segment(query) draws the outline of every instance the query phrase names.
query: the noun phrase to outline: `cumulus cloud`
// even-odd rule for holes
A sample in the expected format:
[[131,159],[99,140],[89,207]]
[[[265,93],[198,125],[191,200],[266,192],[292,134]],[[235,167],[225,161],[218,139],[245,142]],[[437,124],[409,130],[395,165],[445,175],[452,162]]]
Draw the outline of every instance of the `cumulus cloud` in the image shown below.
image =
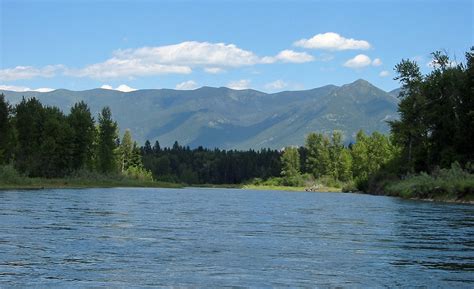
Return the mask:
[[49,92],[54,90],[56,89],[50,88],[42,88],[32,89],[28,87],[20,86],[4,85],[0,85],[0,90],[4,90],[22,92],[28,91],[45,92]]
[[344,66],[351,68],[360,68],[368,66],[371,64],[371,60],[369,56],[362,54],[360,54],[356,56],[355,57],[348,60],[344,63]]
[[302,63],[314,61],[315,59],[313,56],[305,52],[298,52],[291,50],[283,50],[273,57],[266,57],[262,58],[262,63],[273,63],[278,61],[286,63]]
[[0,80],[5,81],[11,81],[23,79],[29,79],[37,77],[42,77],[49,78],[55,76],[57,72],[64,69],[64,65],[48,65],[41,68],[37,68],[30,66],[17,66],[13,68],[9,68],[0,70]]
[[162,74],[188,74],[192,72],[192,68],[204,66],[205,71],[209,73],[215,73],[222,72],[224,67],[230,67],[234,68],[238,67],[254,65],[263,61],[257,55],[250,51],[242,49],[233,44],[186,41],[178,44],[154,47],[144,47],[136,49],[132,49],[118,50],[114,51],[111,58],[103,62],[87,66],[81,69],[67,71],[71,75],[80,77],[103,78],[108,78],[129,77]]
[[288,86],[288,83],[287,83],[282,80],[278,80],[271,82],[264,85],[264,88],[268,90],[280,90]]
[[241,80],[228,82],[227,87],[232,88],[230,89],[241,90],[247,89],[250,87],[250,83],[251,81],[247,79],[243,79]]
[[148,63],[140,59],[121,59],[113,58],[104,62],[91,65],[81,69],[72,69],[67,71],[65,75],[79,77],[88,77],[96,79],[118,78],[125,77],[147,76],[161,74],[188,74],[192,71],[190,67],[177,65],[165,65],[153,63]]
[[342,36],[337,33],[331,32],[326,32],[328,33],[316,34],[312,38],[299,40],[294,43],[295,46],[312,49],[337,50],[366,50],[371,47],[370,43],[364,40],[358,40],[351,38],[346,38]]
[[175,89],[182,90],[191,90],[197,88],[197,83],[193,80],[189,80],[180,83],[175,86]]
[[124,84],[122,84],[118,86],[115,90],[121,91],[124,92],[129,92],[137,90],[137,89],[130,87]]
[[372,61],[370,57],[364,54],[360,54],[346,61],[344,64],[345,67],[354,68],[361,68],[366,67],[371,65],[374,66],[378,66],[382,65],[382,62],[380,58],[376,58]]
[[119,85],[118,87],[114,88],[111,85],[105,84],[100,87],[100,88],[104,89],[115,90],[123,92],[129,92],[137,90],[138,89],[136,89],[124,84]]
[[383,64],[380,58],[376,58],[372,61],[372,65],[375,66],[379,66]]
[[113,52],[110,58],[100,62],[77,68],[67,68],[62,65],[54,65],[37,68],[30,66],[21,66],[0,70],[0,79],[5,81],[38,77],[53,77],[60,69],[63,75],[75,77],[87,77],[95,79],[130,78],[163,74],[189,74],[196,68],[202,68],[206,73],[216,74],[232,68],[246,67],[258,64],[268,64],[277,62],[298,63],[313,61],[315,57],[305,52],[298,52],[291,50],[283,50],[275,56],[268,56],[260,57],[251,51],[240,48],[233,44],[190,41],[186,41],[177,44],[153,47],[144,47],[132,49],[120,49]]
[[379,75],[381,77],[388,77],[390,74],[390,72],[386,70],[384,70],[380,72]]

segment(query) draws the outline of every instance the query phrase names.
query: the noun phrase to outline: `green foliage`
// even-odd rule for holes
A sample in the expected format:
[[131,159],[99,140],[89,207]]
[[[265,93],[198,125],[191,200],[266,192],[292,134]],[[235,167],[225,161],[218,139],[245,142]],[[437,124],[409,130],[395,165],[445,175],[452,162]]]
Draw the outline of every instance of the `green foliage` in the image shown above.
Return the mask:
[[0,183],[5,184],[19,184],[23,183],[25,178],[11,165],[0,165]]
[[351,146],[352,164],[352,170],[355,184],[359,190],[367,190],[369,177],[377,172],[391,162],[398,156],[399,149],[393,144],[389,137],[376,132],[369,136],[366,135],[363,131],[359,131],[356,138],[356,142]]
[[282,166],[282,170],[281,174],[283,178],[283,184],[289,186],[300,186],[303,182],[300,171],[300,156],[297,148],[289,147],[284,150],[281,158]]
[[116,153],[117,145],[117,134],[118,128],[116,122],[112,120],[112,114],[109,107],[104,107],[99,116],[99,134],[98,143],[97,150],[98,148],[97,157],[97,166],[100,172],[105,173],[110,173],[116,171],[117,167]]
[[130,166],[125,170],[124,175],[129,177],[132,178],[144,181],[153,181],[153,178],[152,173],[141,166]]
[[70,113],[67,118],[69,124],[72,129],[71,138],[73,148],[72,149],[72,169],[77,170],[86,168],[91,170],[93,166],[94,143],[96,134],[94,120],[89,108],[85,102],[82,101],[77,103],[71,108]]
[[11,108],[9,104],[6,100],[4,95],[0,93],[0,165],[3,164],[8,163],[11,159],[13,155],[14,137],[14,132],[13,128],[11,124]]
[[211,149],[200,147],[193,149],[176,144],[171,148],[166,147],[162,148],[157,141],[151,149],[145,142],[145,146],[140,149],[142,156],[144,167],[152,172],[154,179],[178,182],[190,184],[236,184],[243,183],[257,177],[264,179],[275,176],[279,176],[281,171],[280,152],[276,150],[263,149],[258,151],[250,150],[246,151],[242,151]]
[[119,147],[120,154],[121,172],[125,172],[128,168],[132,166],[132,155],[134,151],[134,146],[130,130],[128,129],[127,129],[124,134],[124,135],[120,144],[120,149]]
[[401,180],[392,181],[385,184],[385,191],[390,194],[407,198],[434,198],[438,199],[442,198],[453,199],[472,199],[474,196],[474,174],[468,172],[462,169],[458,163],[453,163],[450,169],[443,169],[437,170],[431,174],[428,174],[424,172],[415,175],[411,175]]
[[425,76],[421,75],[418,65],[414,61],[404,60],[396,66],[398,77],[402,84],[401,100],[399,106],[400,120],[391,122],[392,132],[397,143],[402,147],[401,156],[404,161],[403,172],[410,172],[431,171],[438,166],[446,168],[453,162],[457,161],[463,164],[473,160],[474,151],[472,147],[474,140],[474,133],[472,128],[474,124],[473,69],[474,48],[466,54],[467,65],[460,64],[453,65],[448,56],[440,52],[433,52],[433,70]]
[[307,167],[309,172],[316,178],[327,175],[329,172],[330,156],[329,149],[330,141],[328,137],[322,134],[314,133],[310,133],[307,137],[306,141],[307,157]]

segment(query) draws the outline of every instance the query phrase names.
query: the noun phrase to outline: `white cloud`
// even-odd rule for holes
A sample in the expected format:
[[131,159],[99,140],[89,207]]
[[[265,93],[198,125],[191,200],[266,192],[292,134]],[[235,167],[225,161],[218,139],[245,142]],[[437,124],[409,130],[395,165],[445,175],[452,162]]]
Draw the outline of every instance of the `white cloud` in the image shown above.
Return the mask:
[[11,81],[23,79],[29,79],[37,77],[42,77],[49,78],[55,76],[57,72],[64,69],[64,65],[48,65],[41,68],[37,68],[30,66],[17,66],[13,68],[9,68],[0,70],[0,80],[5,81]]
[[137,90],[137,89],[127,86],[129,85],[122,84],[115,88],[114,89],[111,85],[105,84],[100,87],[100,88],[104,89],[115,90],[123,92],[129,92]]
[[176,85],[175,88],[175,89],[182,90],[191,90],[197,88],[197,83],[193,80],[187,80],[189,81],[182,82]]
[[38,89],[34,89],[33,91],[42,92],[50,92],[56,90],[52,88],[36,88]]
[[384,70],[380,72],[379,75],[381,77],[388,77],[390,74],[390,72],[386,70]]
[[193,67],[200,67],[204,66],[205,71],[209,73],[215,73],[222,72],[224,67],[238,67],[254,65],[263,62],[260,58],[252,52],[240,48],[233,44],[186,41],[178,44],[154,47],[144,47],[136,49],[117,50],[113,52],[112,58],[100,63],[90,65],[81,69],[68,71],[69,75],[81,77],[88,77],[101,79],[108,78],[130,77],[163,74],[187,74],[191,73]]
[[221,68],[217,67],[206,67],[205,66],[204,71],[211,74],[216,74],[220,73],[225,72],[225,70]]
[[194,68],[203,68],[205,72],[214,74],[222,72],[230,68],[234,68],[279,62],[300,63],[312,61],[316,58],[305,52],[296,52],[292,50],[284,50],[275,56],[258,57],[254,52],[240,48],[233,44],[187,41],[177,44],[153,47],[144,47],[133,49],[115,50],[111,57],[102,62],[91,64],[81,68],[68,68],[62,65],[53,65],[37,68],[30,66],[21,66],[0,70],[0,79],[5,81],[38,77],[53,77],[59,72],[66,76],[79,77],[87,77],[97,79],[126,78],[164,74],[190,74]]
[[283,50],[273,57],[266,57],[262,58],[262,63],[273,63],[279,61],[286,63],[302,63],[314,61],[315,59],[313,56],[305,52],[298,52],[291,50]]
[[241,79],[243,80],[233,81],[229,82],[226,86],[232,89],[239,90],[248,89],[250,86],[250,80],[246,79]]
[[166,64],[193,66],[197,65],[216,66],[224,66],[237,67],[256,64],[260,60],[253,52],[242,49],[233,44],[188,41],[177,44],[157,47],[145,47],[137,49],[118,50],[114,52],[114,56],[121,59],[139,59]]
[[351,68],[362,68],[371,65],[371,60],[368,56],[363,54],[359,54],[353,58],[348,60],[344,63],[344,66]]
[[372,65],[375,66],[379,66],[383,64],[380,58],[376,58],[372,61]]
[[264,85],[264,88],[268,90],[280,90],[288,86],[288,83],[287,83],[282,80],[278,80],[271,82]]
[[124,92],[129,92],[137,90],[137,89],[130,87],[124,84],[122,84],[118,86],[115,90],[121,91]]
[[27,87],[19,86],[4,85],[0,85],[0,90],[4,90],[22,92],[28,91],[45,92],[49,92],[54,90],[56,89],[50,88],[42,88],[32,89]]
[[113,58],[104,62],[91,65],[81,69],[75,70],[74,69],[66,71],[66,75],[78,77],[88,77],[96,79],[118,78],[142,76],[162,74],[188,74],[192,72],[191,67],[175,65],[165,65],[153,63],[148,63],[139,59],[127,59],[129,60]]
[[332,32],[328,32],[326,33],[318,34],[309,39],[303,39],[299,40],[294,43],[295,46],[313,49],[338,50],[366,50],[371,47],[370,43],[364,40],[356,40],[352,38],[346,38],[336,33]]

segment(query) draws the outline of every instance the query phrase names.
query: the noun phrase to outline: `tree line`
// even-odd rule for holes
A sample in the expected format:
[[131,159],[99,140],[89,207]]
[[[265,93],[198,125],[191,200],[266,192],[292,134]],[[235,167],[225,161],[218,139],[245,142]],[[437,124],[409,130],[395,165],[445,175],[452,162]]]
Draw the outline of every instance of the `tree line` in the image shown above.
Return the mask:
[[281,181],[283,185],[298,186],[304,185],[309,180],[323,180],[328,183],[333,184],[340,185],[345,183],[354,182],[356,186],[361,187],[365,185],[368,180],[369,176],[376,172],[382,167],[390,162],[397,156],[398,148],[391,142],[390,137],[377,132],[368,135],[362,131],[358,131],[355,143],[344,145],[342,132],[338,131],[334,131],[331,136],[320,133],[311,133],[306,137],[305,147],[290,147],[285,149],[282,156],[282,162]]
[[64,177],[80,170],[84,170],[107,174],[113,174],[120,173],[136,177],[151,178],[151,174],[147,174],[142,165],[140,151],[138,145],[132,141],[129,130],[125,132],[122,143],[119,139],[117,123],[113,120],[111,111],[108,107],[104,107],[95,121],[87,104],[83,102],[76,103],[70,110],[69,114],[64,114],[59,108],[42,105],[37,98],[24,99],[13,108],[6,100],[3,93],[0,97],[0,165],[11,164],[21,173],[29,177],[36,177],[55,178]]
[[266,178],[279,176],[281,169],[280,157],[281,153],[277,150],[266,149],[241,151],[235,150],[222,150],[217,148],[211,149],[200,147],[192,149],[188,146],[182,146],[176,141],[172,147],[167,147],[161,148],[157,140],[152,147],[150,142],[146,141],[144,146],[141,148],[144,167],[152,172],[154,178],[161,181],[178,182],[190,184],[238,184],[254,178]]

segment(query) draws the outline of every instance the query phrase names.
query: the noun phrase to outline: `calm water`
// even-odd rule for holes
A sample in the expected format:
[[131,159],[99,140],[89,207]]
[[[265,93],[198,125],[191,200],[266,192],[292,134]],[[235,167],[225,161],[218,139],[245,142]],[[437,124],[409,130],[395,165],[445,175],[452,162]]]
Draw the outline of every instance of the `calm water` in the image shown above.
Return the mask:
[[219,287],[223,286],[266,287],[274,286],[341,287],[474,287],[474,206],[407,201],[393,198],[351,194],[319,193],[298,193],[217,189],[136,189],[111,189],[16,191],[0,191],[0,287],[127,287],[186,286]]

